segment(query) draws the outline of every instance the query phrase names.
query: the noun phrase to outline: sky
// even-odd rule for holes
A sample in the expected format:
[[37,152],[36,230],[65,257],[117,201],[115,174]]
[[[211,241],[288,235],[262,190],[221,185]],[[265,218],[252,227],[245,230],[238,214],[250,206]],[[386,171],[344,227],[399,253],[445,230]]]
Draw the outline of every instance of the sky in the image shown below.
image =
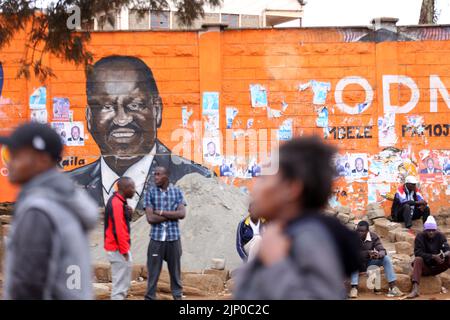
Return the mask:
[[[392,17],[399,18],[398,25],[408,25],[417,24],[419,19],[422,0],[307,0],[304,13],[303,27],[322,26],[361,26],[370,25],[370,21],[376,17]],[[437,9],[440,13],[438,23],[443,24],[450,24],[450,0],[437,0],[436,5]]]

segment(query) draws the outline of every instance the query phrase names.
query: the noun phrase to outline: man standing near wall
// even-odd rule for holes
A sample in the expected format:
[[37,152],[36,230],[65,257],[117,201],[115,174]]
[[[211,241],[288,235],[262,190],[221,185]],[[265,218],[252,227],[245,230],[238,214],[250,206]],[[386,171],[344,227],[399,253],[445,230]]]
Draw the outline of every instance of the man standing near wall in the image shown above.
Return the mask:
[[186,213],[185,208],[186,204],[181,190],[169,182],[170,173],[168,168],[159,166],[155,169],[154,176],[155,186],[153,186],[147,191],[144,204],[148,223],[152,225],[148,250],[147,262],[148,274],[148,283],[147,292],[145,296],[145,300],[152,300],[156,299],[156,294],[157,284],[164,259],[167,263],[170,277],[172,295],[175,300],[182,300],[181,265],[181,256],[182,252],[181,245],[179,225],[178,220],[185,218]]
[[104,237],[104,248],[107,252],[108,258],[111,264],[112,280],[112,285],[111,300],[125,300],[130,286],[132,267],[130,249],[130,231],[131,209],[127,204],[127,200],[133,197],[135,193],[135,185],[132,179],[128,177],[121,177],[117,183],[118,191],[113,193],[113,196],[109,199],[105,208],[104,227],[105,232]]

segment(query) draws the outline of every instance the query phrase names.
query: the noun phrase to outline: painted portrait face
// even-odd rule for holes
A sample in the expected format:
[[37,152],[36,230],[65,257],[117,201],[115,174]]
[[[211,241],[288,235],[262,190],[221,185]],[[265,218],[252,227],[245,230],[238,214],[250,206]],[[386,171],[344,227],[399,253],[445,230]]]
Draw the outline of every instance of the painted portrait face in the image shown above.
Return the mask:
[[113,155],[120,158],[130,158],[141,157],[149,153],[155,145],[157,129],[161,123],[161,114],[162,104],[150,69],[141,60],[130,57],[111,57],[100,60],[94,67],[91,78],[88,83],[88,108],[87,112],[88,128],[94,139],[100,148],[102,155]]

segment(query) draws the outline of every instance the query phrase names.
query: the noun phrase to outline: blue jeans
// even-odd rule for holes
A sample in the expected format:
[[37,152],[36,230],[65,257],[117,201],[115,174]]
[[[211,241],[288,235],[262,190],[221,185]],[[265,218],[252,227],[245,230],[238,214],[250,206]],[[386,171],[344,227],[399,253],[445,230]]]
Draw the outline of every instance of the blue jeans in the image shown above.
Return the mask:
[[[396,280],[396,275],[393,269],[393,266],[390,258],[387,255],[382,258],[384,259],[369,260],[368,265],[369,266],[374,265],[379,266],[383,266],[384,268],[385,276],[388,282],[389,283],[390,283]],[[359,272],[353,272],[351,276],[351,285],[353,286],[357,286],[359,281]]]

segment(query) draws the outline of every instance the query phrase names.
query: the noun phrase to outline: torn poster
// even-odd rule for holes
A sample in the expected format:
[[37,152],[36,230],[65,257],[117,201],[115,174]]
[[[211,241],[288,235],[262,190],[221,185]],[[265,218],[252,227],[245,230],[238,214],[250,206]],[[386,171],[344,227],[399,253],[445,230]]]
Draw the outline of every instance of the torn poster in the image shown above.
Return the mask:
[[329,91],[331,90],[331,84],[328,82],[320,82],[313,80],[311,81],[311,85],[314,95],[313,100],[313,104],[318,105],[322,105],[326,103],[326,100],[328,92]]
[[282,113],[280,110],[276,110],[269,107],[267,107],[267,117],[270,118],[277,118],[281,117]]
[[317,127],[328,128],[328,115],[329,115],[327,107],[324,106],[318,113],[318,118],[316,119],[316,123]]
[[407,130],[411,132],[411,136],[417,135],[420,136],[424,134],[425,127],[424,120],[423,116],[413,115],[409,116],[406,116],[407,120]]
[[334,157],[336,172],[337,176],[350,176],[351,174],[351,170],[350,165],[349,158],[347,154],[344,155],[336,154],[335,159]]
[[373,203],[380,202],[386,199],[386,195],[390,193],[390,186],[389,184],[375,183],[368,183],[368,203]]
[[227,107],[226,110],[226,128],[231,130],[233,122],[238,113],[238,109],[234,107]]
[[185,129],[188,125],[189,120],[193,113],[193,111],[191,108],[188,112],[188,108],[187,106],[183,106],[182,109],[182,125]]
[[53,97],[53,120],[60,121],[69,121],[70,115],[70,103],[68,98],[57,97]]
[[387,147],[394,146],[397,142],[398,138],[395,131],[395,113],[386,113],[383,117],[379,117],[378,122],[378,141],[380,147]]
[[312,82],[308,82],[300,84],[299,83],[298,89],[299,91],[303,91],[309,88],[311,83]]
[[293,126],[292,128],[293,120],[291,119],[286,119],[281,125],[278,130],[278,140],[283,141],[291,140],[293,136]]
[[219,113],[219,93],[217,92],[204,92],[203,94],[202,109],[203,107],[202,114],[207,116],[210,115],[215,115]]
[[247,129],[251,129],[249,128],[253,127],[254,121],[254,120],[255,119],[251,118],[247,120]]
[[368,106],[368,103],[366,102],[362,103],[361,103],[357,105],[358,107],[358,113],[362,113]]
[[57,133],[60,137],[63,144],[64,145],[66,145],[68,136],[68,127],[67,122],[53,122],[52,121],[51,126]]
[[204,121],[205,127],[205,132],[207,132],[211,135],[215,135],[218,133],[219,127],[219,115],[218,114],[214,115],[207,115]]
[[268,105],[267,91],[266,90],[262,85],[257,84],[255,85],[250,85],[251,101],[252,107],[267,107]]
[[288,106],[288,105],[284,100],[282,103],[282,112],[285,112],[287,110]]
[[45,124],[48,122],[48,117],[47,110],[45,109],[41,109],[39,110],[32,110],[31,113],[30,119],[31,121],[40,123]]
[[29,105],[30,109],[35,110],[42,109],[46,109],[46,87],[38,87],[30,96],[29,101]]
[[433,151],[423,150],[424,151],[420,153],[421,157],[421,161],[419,164],[419,174],[422,175],[441,175],[442,173],[442,168],[440,164],[440,162],[438,158],[438,153],[437,151]]

